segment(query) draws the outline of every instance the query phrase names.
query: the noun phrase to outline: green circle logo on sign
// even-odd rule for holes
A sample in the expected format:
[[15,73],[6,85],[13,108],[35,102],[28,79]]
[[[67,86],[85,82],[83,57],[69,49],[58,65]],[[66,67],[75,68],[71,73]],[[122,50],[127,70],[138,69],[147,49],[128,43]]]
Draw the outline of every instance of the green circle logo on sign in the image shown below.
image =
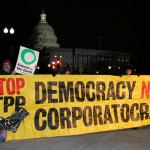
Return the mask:
[[27,65],[29,65],[33,64],[36,60],[36,56],[34,52],[35,51],[33,51],[30,49],[24,49],[21,54],[21,58],[23,62]]

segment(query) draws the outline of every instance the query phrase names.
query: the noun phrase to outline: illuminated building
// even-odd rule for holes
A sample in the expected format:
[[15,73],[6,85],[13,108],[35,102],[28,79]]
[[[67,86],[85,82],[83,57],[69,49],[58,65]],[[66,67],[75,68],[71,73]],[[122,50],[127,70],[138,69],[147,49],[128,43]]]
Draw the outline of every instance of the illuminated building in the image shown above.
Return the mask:
[[[29,41],[30,41],[27,46],[35,50],[41,51],[40,52],[40,56],[39,65],[42,65],[42,67],[45,71],[45,73],[48,73],[48,68],[46,70],[46,67],[50,67],[53,61],[54,63],[58,57],[61,61],[61,68],[65,67],[66,63],[70,65],[72,70],[72,73],[79,74],[119,74],[121,69],[125,66],[125,65],[130,64],[130,53],[118,52],[109,50],[93,49],[70,48],[61,48],[57,42],[57,38],[53,29],[52,26],[50,26],[46,20],[46,15],[44,11],[43,11],[41,15],[41,19],[40,21],[35,27]],[[59,73],[63,73],[63,68],[61,72]]]

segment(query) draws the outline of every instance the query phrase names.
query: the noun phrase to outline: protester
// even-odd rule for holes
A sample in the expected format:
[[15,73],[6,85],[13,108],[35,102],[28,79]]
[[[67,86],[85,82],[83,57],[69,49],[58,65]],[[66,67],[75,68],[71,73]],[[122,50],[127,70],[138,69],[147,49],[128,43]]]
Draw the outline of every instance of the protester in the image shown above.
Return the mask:
[[71,68],[69,64],[66,64],[65,68],[64,66],[64,74],[71,74]]
[[2,65],[2,69],[0,71],[0,75],[12,75],[16,74],[16,72],[12,70],[12,64],[10,60],[9,59],[5,59],[4,61],[3,59]]
[[133,71],[132,70],[132,66],[131,65],[127,65],[126,69],[125,70],[125,75],[132,75]]
[[[133,75],[133,69],[131,65],[127,65],[125,69],[125,75]],[[131,129],[133,129],[137,130],[138,128],[139,127],[134,127]]]

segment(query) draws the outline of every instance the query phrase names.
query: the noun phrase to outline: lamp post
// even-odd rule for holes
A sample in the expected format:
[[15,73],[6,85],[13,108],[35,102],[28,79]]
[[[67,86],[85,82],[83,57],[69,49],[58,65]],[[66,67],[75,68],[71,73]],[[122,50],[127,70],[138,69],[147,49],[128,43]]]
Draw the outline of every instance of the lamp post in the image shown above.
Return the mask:
[[99,34],[97,38],[98,38],[98,48],[101,49],[101,36]]
[[14,34],[15,32],[14,28],[11,27],[9,30],[6,26],[3,31],[5,35],[6,34]]
[[[14,55],[14,48],[12,46],[12,35],[16,34],[15,33],[15,31],[13,27],[5,27],[3,30],[4,35],[5,35],[4,39],[5,47],[7,49],[4,49],[9,51],[9,55],[12,56]],[[13,37],[14,39],[14,36]]]

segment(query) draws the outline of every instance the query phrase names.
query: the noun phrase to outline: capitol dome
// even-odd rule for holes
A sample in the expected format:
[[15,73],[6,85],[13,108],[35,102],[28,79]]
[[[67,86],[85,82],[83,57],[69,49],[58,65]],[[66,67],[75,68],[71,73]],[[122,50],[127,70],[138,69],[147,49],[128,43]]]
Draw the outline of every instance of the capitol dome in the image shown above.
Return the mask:
[[57,38],[52,27],[47,23],[46,19],[46,15],[44,11],[44,9],[42,13],[40,16],[41,16],[41,20],[40,21],[35,27],[32,32],[32,34],[30,38],[30,41],[29,45],[34,49],[38,50],[42,50],[44,48],[54,47],[58,48],[59,46],[59,44],[57,42]]

